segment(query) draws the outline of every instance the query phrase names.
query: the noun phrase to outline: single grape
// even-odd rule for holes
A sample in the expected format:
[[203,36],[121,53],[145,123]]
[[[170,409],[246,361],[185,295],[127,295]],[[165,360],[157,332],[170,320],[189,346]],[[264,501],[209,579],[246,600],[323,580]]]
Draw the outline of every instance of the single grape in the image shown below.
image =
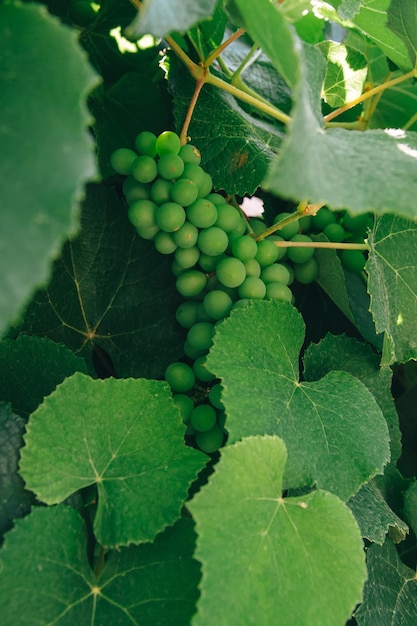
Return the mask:
[[123,194],[128,204],[129,205],[137,200],[145,200],[150,199],[150,185],[148,184],[139,183],[133,176],[128,176],[124,181],[122,187]]
[[246,275],[249,276],[253,276],[259,278],[261,274],[261,267],[259,263],[256,259],[250,259],[244,263],[246,270]]
[[333,223],[328,225],[324,228],[323,233],[331,242],[343,242],[345,238],[346,234],[345,230],[344,230],[343,226],[337,223]]
[[174,260],[184,269],[188,269],[194,267],[197,263],[199,259],[200,255],[200,250],[195,246],[189,248],[176,248]]
[[[303,247],[288,247],[287,252],[288,259],[295,263],[304,263],[310,259],[314,254],[314,247]],[[299,242],[312,242],[312,240],[308,235],[298,234],[292,237],[290,241]]]
[[[285,226],[281,228],[276,231],[278,235],[282,237],[283,239],[288,240],[296,234],[297,234],[299,229],[299,225],[298,220],[296,220],[289,223]],[[292,215],[291,213],[287,212],[283,212],[274,217],[274,225],[282,221]]]
[[203,301],[203,305],[208,315],[215,320],[220,320],[228,316],[233,306],[233,301],[230,295],[224,291],[219,289],[215,289],[208,292],[205,296]]
[[199,432],[205,432],[211,430],[215,426],[217,419],[216,411],[214,409],[210,404],[203,404],[194,408],[191,413],[190,420],[191,425]]
[[276,245],[271,241],[265,239],[257,242],[257,252],[255,257],[261,266],[261,267],[265,267],[270,265],[276,261],[278,256],[278,249]]
[[204,289],[207,282],[207,278],[205,274],[197,270],[190,269],[185,271],[177,277],[176,286],[177,291],[183,296],[189,298],[193,298],[199,295]]
[[184,178],[190,180],[199,188],[203,183],[204,181],[204,176],[205,172],[204,172],[203,168],[198,165],[190,163],[184,163],[184,170],[182,176]]
[[258,249],[257,244],[254,238],[248,235],[241,235],[234,239],[231,246],[231,249],[233,256],[244,262],[254,259],[257,253]]
[[288,286],[291,276],[288,267],[279,263],[275,263],[271,265],[263,268],[260,276],[263,281],[267,284],[273,282],[278,282]]
[[254,217],[250,217],[249,219],[249,223],[255,235],[258,235],[264,232],[267,228],[267,226],[264,220],[259,218]]
[[252,277],[247,277],[243,282],[238,288],[239,296],[243,299],[247,298],[250,299],[263,299],[266,294],[266,286],[264,282],[260,278]]
[[[287,251],[287,247],[279,245],[279,247],[277,244],[278,255],[276,260],[279,261],[283,259],[286,255]],[[285,241],[283,238],[278,235],[275,234],[268,236],[268,240],[274,242],[281,242]]]
[[178,155],[174,154],[165,154],[161,156],[157,164],[157,171],[159,175],[163,178],[170,180],[176,179],[180,177],[183,172],[184,168],[184,163]]
[[321,232],[323,231],[325,227],[336,222],[336,217],[335,213],[331,211],[326,207],[322,207],[317,213],[316,215],[312,217],[312,226],[316,231]]
[[134,177],[138,182],[143,183],[150,183],[156,178],[157,174],[157,165],[154,159],[148,156],[138,156],[135,160],[132,165],[131,172]]
[[182,393],[189,391],[192,389],[195,383],[195,375],[191,367],[185,363],[181,362],[174,362],[168,366],[165,372],[165,379],[171,387],[172,391]]
[[155,220],[160,229],[169,232],[173,232],[178,231],[185,222],[186,218],[186,213],[182,206],[173,202],[167,202],[157,208],[156,213]]
[[197,311],[197,315],[196,322],[208,322],[212,323],[214,319],[210,317],[207,312],[204,306],[202,301],[201,303],[200,301]]
[[155,249],[162,254],[171,254],[175,252],[177,248],[177,246],[173,240],[171,235],[172,234],[164,231],[160,231],[155,235],[154,241]]
[[221,259],[225,258],[225,255],[223,254],[217,256],[213,256],[202,253],[200,255],[199,264],[201,268],[206,272],[210,273],[215,271],[218,264]]
[[207,199],[212,202],[215,206],[219,206],[223,204],[225,204],[225,199],[221,194],[214,192],[209,194],[208,194],[206,198]]
[[188,341],[185,341],[183,348],[184,353],[190,360],[194,361],[198,358],[206,353],[206,351],[204,350],[200,350],[196,349],[190,345]]
[[189,206],[191,204],[197,199],[198,193],[198,189],[196,185],[190,180],[185,178],[181,178],[175,182],[172,186],[171,193],[171,197],[173,201],[178,203],[185,207]]
[[137,200],[131,204],[128,211],[128,217],[131,223],[137,228],[148,228],[156,226],[156,212],[158,208],[156,204],[150,200]]
[[201,198],[205,198],[211,191],[213,187],[213,182],[211,176],[206,172],[204,172],[204,176],[202,181],[198,186],[198,197]]
[[179,305],[176,311],[176,320],[182,327],[187,328],[191,328],[197,321],[197,311],[198,307],[201,303],[197,301],[193,300],[189,300],[184,302]]
[[112,152],[110,158],[110,162],[112,167],[116,173],[124,175],[128,175],[132,173],[132,167],[134,163],[138,156],[133,150],[126,148],[119,148]]
[[205,199],[198,199],[186,208],[187,219],[198,228],[207,228],[215,224],[218,215],[216,207],[209,201]]
[[193,370],[197,379],[203,382],[210,382],[215,380],[215,375],[208,370],[206,362],[206,355],[202,355],[195,360],[193,364]]
[[362,251],[358,250],[343,250],[340,255],[340,259],[343,267],[347,270],[353,273],[360,273],[363,269],[365,265],[366,261],[365,255]]
[[214,226],[200,230],[199,234],[197,244],[203,254],[216,257],[223,253],[227,249],[229,242],[227,235],[222,229]]
[[222,401],[222,387],[220,383],[216,383],[216,384],[212,386],[209,392],[208,397],[209,401],[216,409],[220,410],[224,410],[224,405]]
[[298,220],[299,232],[301,232],[306,233],[310,231],[312,227],[312,216],[308,215],[304,216]]
[[178,263],[175,258],[174,258],[171,263],[171,271],[174,276],[177,277],[182,273],[184,272],[186,268],[185,268]]
[[150,197],[156,204],[160,205],[171,200],[171,189],[173,185],[171,181],[158,177],[153,183],[150,190]]
[[281,283],[275,282],[266,284],[266,296],[265,294],[266,299],[273,299],[287,301],[292,302],[293,295],[289,287]]
[[294,264],[294,274],[295,278],[299,283],[304,284],[308,284],[312,282],[317,279],[319,272],[318,264],[316,260],[313,255],[307,262],[299,264]]
[[207,454],[215,453],[222,445],[224,438],[224,434],[223,429],[216,424],[213,428],[208,431],[202,432],[197,432],[195,438],[196,443],[200,450],[201,450]]
[[155,226],[151,226],[146,228],[136,228],[136,231],[138,235],[142,238],[146,240],[153,240],[160,231],[159,227],[156,224]]
[[191,413],[194,408],[194,403],[192,399],[188,396],[184,394],[180,393],[173,394],[173,400],[179,411],[184,424],[190,420]]
[[199,165],[201,161],[201,155],[198,149],[194,145],[190,144],[182,145],[178,154],[183,160],[185,164],[189,163]]
[[245,265],[238,259],[231,257],[226,257],[220,260],[216,268],[216,276],[221,283],[227,287],[237,287],[242,284],[246,277],[246,272]]
[[241,221],[241,214],[239,210],[235,207],[231,205],[226,203],[223,198],[223,202],[219,204],[216,204],[217,212],[217,218],[214,225],[229,233],[234,230],[239,228]]
[[369,225],[369,213],[362,214],[354,216],[346,212],[343,217],[343,227],[347,230],[355,235],[359,235],[365,238],[366,236],[367,229]]
[[197,243],[198,235],[198,228],[186,220],[181,228],[173,233],[173,238],[174,240],[180,248],[188,248],[193,247]]
[[181,148],[181,144],[180,139],[178,135],[172,131],[163,131],[157,138],[156,141],[156,151],[158,155],[162,157],[163,155],[172,154],[177,155]]
[[214,325],[209,322],[198,322],[190,328],[187,334],[187,341],[189,345],[197,350],[201,350],[208,351],[211,346],[215,330]]
[[155,134],[149,131],[143,131],[138,134],[135,139],[135,146],[137,151],[141,155],[149,156],[153,158],[156,156],[156,144],[157,138]]

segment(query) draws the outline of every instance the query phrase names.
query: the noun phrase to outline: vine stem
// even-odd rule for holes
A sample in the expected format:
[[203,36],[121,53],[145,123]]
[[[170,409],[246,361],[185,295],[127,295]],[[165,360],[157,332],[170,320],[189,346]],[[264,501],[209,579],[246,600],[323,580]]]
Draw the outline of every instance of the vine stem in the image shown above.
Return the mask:
[[245,33],[245,30],[242,28],[240,28],[234,33],[226,40],[219,46],[209,54],[204,63],[204,67],[209,67],[220,54],[232,43]]
[[290,247],[322,248],[332,249],[361,250],[370,250],[370,246],[366,243],[360,244],[361,243],[331,242],[318,242],[313,241],[309,242],[295,241],[272,241],[276,246],[285,248]]
[[100,546],[100,548],[94,572],[97,579],[99,577],[104,567],[105,563],[105,556],[106,552],[103,546]]
[[188,131],[189,127],[196,104],[201,90],[205,82],[204,78],[197,80],[193,95],[190,101],[184,121],[180,136],[181,145],[187,144],[188,140]]
[[322,202],[318,203],[308,204],[307,201],[301,201],[298,206],[295,212],[284,218],[267,229],[255,237],[255,240],[258,241],[265,239],[265,238],[291,223],[300,219],[306,216],[314,216],[318,211],[321,208],[326,204]]
[[324,122],[326,123],[348,110],[387,89],[393,86],[401,83],[416,76],[416,70],[414,69],[409,72],[401,76],[383,83],[371,89],[352,101],[324,116]]

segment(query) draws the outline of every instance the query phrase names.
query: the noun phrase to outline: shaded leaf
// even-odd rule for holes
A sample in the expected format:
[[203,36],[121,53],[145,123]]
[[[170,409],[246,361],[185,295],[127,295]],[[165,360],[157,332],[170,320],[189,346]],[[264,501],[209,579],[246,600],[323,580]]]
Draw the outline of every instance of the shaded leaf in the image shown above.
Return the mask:
[[97,541],[106,546],[117,546],[153,540],[156,534],[179,518],[181,507],[187,496],[187,489],[205,463],[206,456],[184,445],[184,426],[165,382],[140,379],[117,379],[95,380],[77,372],[61,384],[30,417],[21,458],[20,469],[27,485],[47,504],[59,503],[79,489],[97,483],[98,505],[94,526]]
[[3,626],[54,624],[71,626],[78,623],[96,626],[107,624],[146,626],[176,626],[189,620],[193,612],[197,596],[198,564],[191,556],[195,542],[192,521],[183,519],[157,537],[154,543],[109,552],[101,575],[97,579],[87,560],[87,539],[83,521],[74,509],[63,505],[51,508],[37,508],[8,534],[1,554],[0,583],[2,590],[0,605]]
[[387,25],[401,40],[407,49],[412,66],[416,68],[417,60],[417,4],[416,0],[408,0],[404,2],[400,0],[391,0],[387,13],[388,18]]
[[278,622],[285,624],[333,626],[344,625],[356,603],[360,601],[366,573],[362,543],[356,523],[348,508],[334,495],[320,490],[298,497],[282,497],[283,477],[287,457],[284,442],[277,437],[250,437],[225,449],[207,486],[194,497],[189,506],[195,519],[198,534],[196,556],[202,564],[201,596],[193,626],[243,624],[270,625]]
[[215,9],[216,4],[216,0],[144,0],[142,7],[137,16],[127,30],[127,34],[131,37],[140,35],[150,33],[157,37],[162,37],[174,31],[184,32],[197,22],[212,15]]
[[[35,288],[47,280],[51,263],[66,236],[77,228],[77,201],[81,195],[83,182],[95,174],[93,145],[86,131],[86,126],[89,118],[83,100],[96,78],[76,40],[76,35],[36,4],[4,4],[0,5],[0,87],[2,95],[0,106],[0,179],[7,182],[0,191],[0,231],[5,234],[1,249],[2,269],[1,274],[0,334],[5,331],[9,323],[15,319]],[[22,185],[22,172],[26,183]]]
[[290,454],[285,476],[285,488],[316,484],[347,499],[372,476],[380,472],[389,458],[389,440],[386,422],[374,398],[362,383],[352,375],[341,371],[332,371],[316,382],[299,382],[299,352],[303,342],[305,329],[301,316],[291,304],[271,301],[255,301],[250,306],[232,311],[231,316],[218,326],[212,347],[207,361],[209,369],[221,378],[224,389],[222,398],[226,408],[229,441],[233,442],[247,436],[257,434],[276,434],[284,440]]
[[417,534],[417,482],[413,482],[406,491],[404,495],[404,509],[406,517],[407,518],[414,533]]

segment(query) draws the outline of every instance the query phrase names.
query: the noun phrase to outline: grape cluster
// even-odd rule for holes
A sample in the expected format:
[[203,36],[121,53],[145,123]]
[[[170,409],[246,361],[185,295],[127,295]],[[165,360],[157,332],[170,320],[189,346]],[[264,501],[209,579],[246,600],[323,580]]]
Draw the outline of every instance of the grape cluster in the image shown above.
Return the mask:
[[[313,247],[288,247],[276,245],[278,241],[312,241],[304,231],[323,216],[321,210],[313,220],[306,218],[287,224],[265,239],[256,237],[268,227],[262,219],[248,219],[238,205],[230,204],[220,193],[212,193],[212,179],[200,166],[201,156],[197,148],[191,144],[181,145],[180,138],[173,131],[166,131],[157,136],[145,130],[135,138],[135,151],[125,148],[118,149],[111,154],[111,165],[117,173],[124,175],[123,192],[128,205],[128,217],[140,237],[154,241],[155,248],[161,253],[172,255],[172,271],[176,279],[176,288],[184,299],[176,311],[176,320],[187,332],[184,348],[184,360],[173,363],[166,369],[165,376],[184,421],[187,434],[194,437],[196,445],[205,452],[212,453],[222,446],[225,436],[225,416],[220,383],[206,365],[206,357],[212,343],[216,324],[228,316],[232,308],[244,306],[252,299],[275,299],[293,302],[293,295],[289,285],[295,280],[306,285],[317,278],[318,270]],[[289,214],[279,213],[275,221],[281,221]]]

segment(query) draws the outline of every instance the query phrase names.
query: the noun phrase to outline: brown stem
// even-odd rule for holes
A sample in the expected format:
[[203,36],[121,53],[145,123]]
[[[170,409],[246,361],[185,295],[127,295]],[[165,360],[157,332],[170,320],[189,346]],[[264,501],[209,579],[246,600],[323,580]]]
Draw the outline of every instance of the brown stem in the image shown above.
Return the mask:
[[189,127],[196,104],[201,90],[205,82],[205,76],[197,81],[193,95],[190,101],[186,116],[184,122],[180,135],[181,145],[185,145],[188,141],[188,131]]
[[234,33],[226,40],[219,46],[209,54],[204,63],[205,67],[209,67],[214,61],[226,48],[243,34],[245,33],[245,29],[240,28]]

